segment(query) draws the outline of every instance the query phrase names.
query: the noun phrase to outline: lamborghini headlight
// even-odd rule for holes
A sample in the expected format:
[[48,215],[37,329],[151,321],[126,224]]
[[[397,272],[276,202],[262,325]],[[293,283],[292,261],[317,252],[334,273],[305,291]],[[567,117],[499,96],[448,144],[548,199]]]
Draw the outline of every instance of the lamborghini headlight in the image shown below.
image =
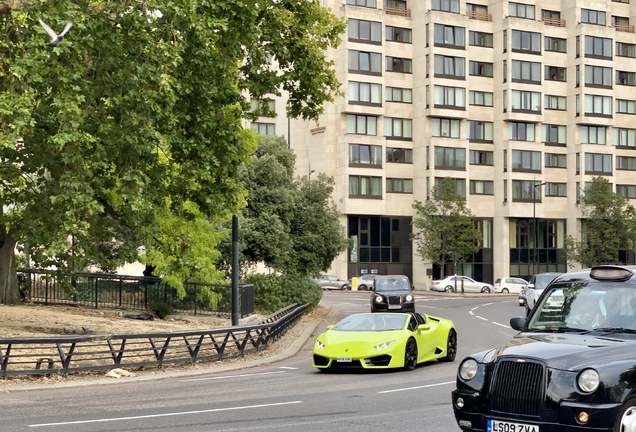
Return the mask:
[[599,375],[597,371],[593,369],[586,369],[579,374],[577,381],[578,386],[580,390],[586,393],[591,393],[595,391],[598,387],[600,383],[600,379]]
[[477,362],[473,359],[467,359],[460,365],[459,372],[460,377],[464,380],[468,381],[475,377],[477,372],[478,366]]
[[316,340],[315,347],[320,350],[324,349],[327,346],[319,340]]
[[409,294],[409,296],[408,294],[405,298],[405,299],[408,303],[409,302],[413,300],[413,296]]
[[377,345],[375,345],[374,348],[380,350],[389,347],[394,341],[394,340]]
[[381,303],[383,300],[384,299],[380,296],[376,296],[375,298],[375,302],[377,303]]

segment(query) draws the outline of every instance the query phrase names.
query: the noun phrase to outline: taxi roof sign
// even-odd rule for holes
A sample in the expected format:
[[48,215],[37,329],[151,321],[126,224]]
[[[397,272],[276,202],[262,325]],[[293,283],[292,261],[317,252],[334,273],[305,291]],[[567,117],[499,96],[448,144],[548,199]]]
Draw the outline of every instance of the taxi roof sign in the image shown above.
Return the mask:
[[633,271],[629,269],[624,267],[607,265],[593,267],[590,271],[590,277],[597,280],[603,280],[624,281],[628,280],[633,276]]

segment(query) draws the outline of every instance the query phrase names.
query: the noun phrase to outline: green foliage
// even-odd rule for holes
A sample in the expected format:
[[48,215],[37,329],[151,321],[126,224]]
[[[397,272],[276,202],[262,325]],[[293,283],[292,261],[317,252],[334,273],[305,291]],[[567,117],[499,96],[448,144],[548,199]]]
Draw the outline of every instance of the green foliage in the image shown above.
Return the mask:
[[[155,263],[174,284],[182,276],[214,279],[215,272],[203,258],[209,248],[188,251],[184,256],[177,243],[179,234],[192,244],[201,244],[207,224],[218,224],[245,205],[245,188],[237,182],[238,172],[255,149],[255,136],[241,126],[245,118],[253,119],[248,98],[261,99],[268,92],[288,94],[287,112],[291,117],[316,118],[339,91],[333,64],[325,60],[324,51],[338,45],[346,24],[316,2],[205,0],[104,0],[61,0],[53,2],[21,2],[13,5],[22,9],[0,14],[0,88],[0,243],[21,245],[38,267],[55,266],[62,273],[93,265],[105,271],[138,259],[140,247],[146,245]],[[61,44],[52,49],[36,18],[40,17],[54,29],[62,29],[67,19],[74,25]],[[6,289],[17,291],[17,281],[0,277],[0,302],[16,299]],[[6,254],[0,254],[0,267],[16,272]],[[267,63],[271,54],[279,68]],[[179,219],[194,223],[180,225]],[[178,233],[165,232],[175,227]]]
[[430,199],[424,203],[417,201],[413,204],[416,214],[413,220],[414,232],[410,235],[415,244],[417,252],[421,257],[441,266],[443,271],[443,264],[453,257],[453,252],[457,254],[458,262],[465,262],[471,255],[479,250],[478,244],[482,239],[482,235],[475,225],[471,211],[467,208],[465,199],[457,193],[452,179],[447,177],[441,184],[433,188]]
[[174,308],[169,302],[161,300],[155,300],[149,307],[150,309],[158,318],[163,319],[174,312]]
[[306,276],[290,275],[262,274],[250,274],[245,278],[244,282],[250,284],[254,284],[255,290],[255,310],[260,313],[265,314],[269,314],[277,311],[291,304],[296,303],[300,305],[309,303],[309,310],[315,308],[321,300],[323,293],[322,289],[317,282]]
[[571,236],[566,236],[564,248],[569,267],[573,267],[576,261],[584,267],[591,267],[595,265],[607,263],[618,263],[619,250],[634,250],[636,246],[636,209],[629,203],[627,199],[611,191],[611,185],[607,179],[599,176],[593,179],[590,187],[584,190],[581,199],[582,229],[580,242]]

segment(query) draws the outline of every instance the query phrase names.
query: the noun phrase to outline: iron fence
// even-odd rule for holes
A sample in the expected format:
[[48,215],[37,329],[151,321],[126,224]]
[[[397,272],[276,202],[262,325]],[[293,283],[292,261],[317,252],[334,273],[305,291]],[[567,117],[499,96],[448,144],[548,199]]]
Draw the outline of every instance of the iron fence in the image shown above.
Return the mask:
[[174,332],[165,332],[138,334],[108,335],[96,335],[59,337],[0,338],[0,371],[2,377],[25,375],[48,375],[58,373],[66,374],[70,373],[128,367],[159,366],[172,363],[194,363],[198,361],[218,359],[238,356],[263,349],[287,332],[287,330],[297,323],[309,305],[301,305],[293,304],[268,316],[256,324],[230,327]]
[[[93,273],[73,273],[70,277],[70,287],[63,288],[55,272],[35,269],[20,269],[18,272],[19,288],[26,301],[37,303],[100,308],[111,308],[146,311],[162,304],[170,306],[174,313],[201,315],[217,315],[230,316],[232,312],[232,304],[231,285],[225,285],[188,282],[184,284],[186,295],[183,299],[177,298],[175,289],[157,277],[143,277]],[[254,313],[254,286],[250,284],[239,284],[239,315],[245,317]]]

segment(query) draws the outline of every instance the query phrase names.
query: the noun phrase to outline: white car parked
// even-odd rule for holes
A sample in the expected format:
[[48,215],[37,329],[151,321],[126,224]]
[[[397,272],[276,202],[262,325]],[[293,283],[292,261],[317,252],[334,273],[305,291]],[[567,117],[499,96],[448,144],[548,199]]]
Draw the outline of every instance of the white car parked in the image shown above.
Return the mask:
[[438,291],[454,292],[455,290],[460,294],[462,291],[462,280],[464,284],[464,292],[472,292],[491,293],[494,287],[490,284],[477,281],[466,276],[449,276],[443,279],[433,281],[429,290]]
[[520,293],[522,289],[526,286],[527,282],[526,280],[520,278],[508,277],[495,279],[494,288],[494,292],[507,294],[508,293]]

